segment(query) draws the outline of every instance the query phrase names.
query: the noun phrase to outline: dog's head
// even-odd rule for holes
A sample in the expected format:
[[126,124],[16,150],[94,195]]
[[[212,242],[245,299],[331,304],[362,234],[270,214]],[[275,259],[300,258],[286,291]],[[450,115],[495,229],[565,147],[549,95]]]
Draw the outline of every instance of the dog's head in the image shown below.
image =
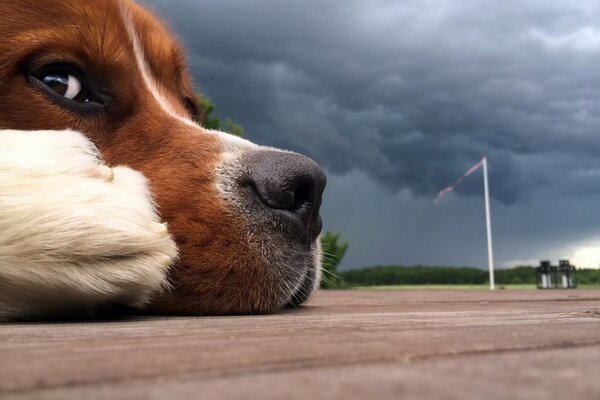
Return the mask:
[[234,313],[267,312],[286,305],[303,303],[318,283],[320,276],[320,250],[318,238],[321,228],[319,209],[326,176],[312,160],[298,154],[261,147],[227,134],[204,129],[194,121],[202,112],[196,102],[181,48],[164,26],[148,12],[129,0],[22,0],[17,2],[0,1],[0,129],[73,129],[85,133],[95,144],[108,164],[129,166],[142,172],[149,180],[158,208],[178,246],[180,255],[170,274],[172,290],[155,300],[151,306],[158,311],[189,313]]

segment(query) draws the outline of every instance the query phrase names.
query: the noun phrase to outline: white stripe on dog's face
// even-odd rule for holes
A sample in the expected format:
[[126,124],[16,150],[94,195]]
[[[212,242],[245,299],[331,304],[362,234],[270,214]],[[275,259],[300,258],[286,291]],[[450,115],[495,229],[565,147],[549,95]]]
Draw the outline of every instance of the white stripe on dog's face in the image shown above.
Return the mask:
[[142,48],[130,10],[121,1],[121,15],[131,43],[134,51],[137,67],[146,88],[163,111],[172,118],[189,127],[202,133],[217,135],[226,149],[230,151],[240,148],[252,148],[258,146],[251,142],[225,132],[205,129],[192,120],[187,116],[180,115],[161,92],[155,80],[151,75],[146,60],[143,48]]

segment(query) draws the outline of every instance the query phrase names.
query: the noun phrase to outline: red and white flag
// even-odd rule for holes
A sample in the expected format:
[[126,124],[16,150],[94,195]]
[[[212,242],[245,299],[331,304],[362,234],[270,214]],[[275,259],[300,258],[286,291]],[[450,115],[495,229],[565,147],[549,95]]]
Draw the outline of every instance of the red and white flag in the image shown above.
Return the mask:
[[448,193],[452,192],[455,188],[458,185],[467,177],[483,166],[484,161],[485,157],[483,157],[479,162],[470,168],[458,179],[451,185],[441,190],[433,202],[437,203]]

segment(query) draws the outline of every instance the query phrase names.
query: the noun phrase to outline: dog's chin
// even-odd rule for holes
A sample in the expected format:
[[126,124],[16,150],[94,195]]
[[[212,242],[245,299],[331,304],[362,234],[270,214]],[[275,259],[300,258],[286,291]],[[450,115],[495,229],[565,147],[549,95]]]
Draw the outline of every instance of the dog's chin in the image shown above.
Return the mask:
[[244,257],[255,261],[247,264],[228,259],[221,259],[219,263],[207,263],[208,260],[192,262],[183,256],[180,263],[173,266],[170,277],[171,289],[158,297],[149,306],[149,311],[171,314],[194,315],[221,315],[270,314],[288,307],[299,307],[307,301],[319,285],[321,274],[321,253],[319,241],[314,241],[308,248],[304,245],[300,246],[293,246],[270,239],[262,242],[259,247],[255,247],[254,256],[250,256],[246,253]]
[[287,304],[288,307],[296,308],[302,305],[307,302],[318,287],[320,283],[320,265],[312,268],[308,269],[306,275],[302,281],[299,287],[293,292],[291,297]]
[[[254,254],[259,254],[262,259],[258,266],[247,268],[258,271],[258,278],[247,282],[253,284],[255,293],[263,293],[262,298],[255,301],[252,312],[271,313],[286,307],[296,308],[307,302],[320,284],[322,256],[320,237],[312,240],[294,241],[290,240],[291,229],[273,218],[268,233],[264,228],[269,226],[262,221],[255,224],[250,224],[249,230],[256,233],[247,236],[248,244]],[[279,231],[272,230],[276,225]],[[257,234],[262,227],[262,232]]]

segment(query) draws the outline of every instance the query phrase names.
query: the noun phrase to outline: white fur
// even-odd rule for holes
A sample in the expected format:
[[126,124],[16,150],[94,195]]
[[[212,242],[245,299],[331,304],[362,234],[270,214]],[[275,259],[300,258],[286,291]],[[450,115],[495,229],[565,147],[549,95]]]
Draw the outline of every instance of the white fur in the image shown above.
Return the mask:
[[172,118],[192,129],[205,134],[216,135],[225,148],[230,151],[242,148],[257,148],[257,145],[247,140],[221,131],[205,129],[189,118],[178,114],[173,107],[159,89],[154,78],[150,74],[145,55],[143,50],[131,15],[131,11],[122,3],[121,11],[123,22],[127,30],[128,34],[134,53],[137,67],[146,88],[150,93],[163,112]]
[[113,303],[141,306],[166,285],[166,271],[176,256],[177,250],[164,225],[160,224],[145,179],[140,173],[125,167],[108,168],[103,165],[97,150],[83,134],[71,131],[14,131],[0,130],[0,318],[27,318],[71,311],[92,310],[101,305]]

